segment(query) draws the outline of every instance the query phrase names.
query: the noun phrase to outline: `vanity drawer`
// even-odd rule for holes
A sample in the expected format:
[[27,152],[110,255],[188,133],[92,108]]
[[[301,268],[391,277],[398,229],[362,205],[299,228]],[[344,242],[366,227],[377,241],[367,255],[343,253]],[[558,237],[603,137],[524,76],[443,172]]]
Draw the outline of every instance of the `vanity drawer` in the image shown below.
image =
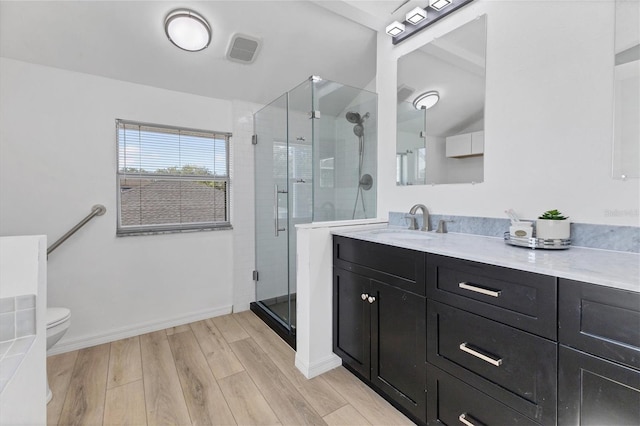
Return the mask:
[[355,273],[373,278],[390,285],[424,296],[425,292],[425,253],[413,250],[338,236],[333,236],[333,250],[334,266]]
[[427,297],[431,298],[539,335],[553,340],[557,338],[556,278],[543,275],[443,256],[427,254]]
[[538,425],[534,421],[454,377],[427,363],[427,393],[428,397],[427,414],[427,424],[459,425],[464,424],[461,418],[474,425]]
[[447,305],[428,300],[427,309],[427,361],[432,364],[465,381],[516,410],[537,421],[546,424],[554,424],[556,417],[556,406],[557,344],[546,339]]
[[559,303],[561,308],[559,315],[559,342],[564,344],[640,370],[640,293],[633,292],[564,279],[559,280]]

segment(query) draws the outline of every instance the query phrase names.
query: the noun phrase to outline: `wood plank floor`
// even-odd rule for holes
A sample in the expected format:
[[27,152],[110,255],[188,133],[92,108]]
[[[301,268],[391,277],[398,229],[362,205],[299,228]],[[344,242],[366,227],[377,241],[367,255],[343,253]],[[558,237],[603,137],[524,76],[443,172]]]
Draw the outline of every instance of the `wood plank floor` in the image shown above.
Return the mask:
[[49,357],[47,363],[49,382],[54,396],[47,408],[47,421],[50,425],[215,425],[413,425],[411,421],[342,367],[333,370],[308,381],[294,366],[295,352],[250,311],[214,318],[93,347]]

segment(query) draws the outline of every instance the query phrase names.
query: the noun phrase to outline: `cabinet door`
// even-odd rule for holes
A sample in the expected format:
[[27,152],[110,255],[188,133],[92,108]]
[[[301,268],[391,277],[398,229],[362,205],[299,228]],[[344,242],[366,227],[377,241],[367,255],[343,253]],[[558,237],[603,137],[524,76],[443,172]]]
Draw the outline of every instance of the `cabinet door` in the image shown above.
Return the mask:
[[558,425],[564,425],[640,425],[640,371],[633,369],[560,345],[559,354],[559,372]]
[[371,382],[420,420],[425,421],[426,411],[425,377],[426,359],[426,299],[415,294],[372,280],[372,297],[376,297],[371,304]]
[[368,295],[370,287],[368,278],[334,267],[333,290],[333,351],[342,358],[343,362],[367,379],[370,377],[370,307],[367,299],[362,296]]

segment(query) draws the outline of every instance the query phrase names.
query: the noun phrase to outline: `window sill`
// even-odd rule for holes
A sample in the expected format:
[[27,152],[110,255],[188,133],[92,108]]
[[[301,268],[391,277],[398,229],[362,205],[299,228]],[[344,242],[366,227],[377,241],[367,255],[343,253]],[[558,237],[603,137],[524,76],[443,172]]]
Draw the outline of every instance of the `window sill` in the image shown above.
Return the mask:
[[187,229],[178,229],[156,230],[144,230],[116,231],[116,237],[142,236],[157,235],[169,234],[182,233],[203,232],[214,231],[226,231],[233,230],[233,226],[231,224],[227,225],[217,226],[211,227]]

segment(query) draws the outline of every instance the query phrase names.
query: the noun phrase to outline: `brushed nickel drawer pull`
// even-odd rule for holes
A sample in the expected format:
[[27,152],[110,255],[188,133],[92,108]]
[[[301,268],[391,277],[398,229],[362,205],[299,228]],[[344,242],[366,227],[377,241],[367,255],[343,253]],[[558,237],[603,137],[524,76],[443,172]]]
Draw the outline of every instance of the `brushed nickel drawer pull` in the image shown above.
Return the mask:
[[498,298],[500,296],[501,292],[500,290],[491,290],[476,286],[470,284],[466,282],[459,282],[458,287],[467,290]]
[[461,413],[458,418],[460,422],[467,426],[483,426],[483,423],[479,422],[475,419],[466,413]]
[[502,364],[503,361],[502,358],[496,359],[492,358],[481,353],[475,350],[470,348],[467,342],[459,344],[459,349],[463,351],[495,366],[498,367]]

